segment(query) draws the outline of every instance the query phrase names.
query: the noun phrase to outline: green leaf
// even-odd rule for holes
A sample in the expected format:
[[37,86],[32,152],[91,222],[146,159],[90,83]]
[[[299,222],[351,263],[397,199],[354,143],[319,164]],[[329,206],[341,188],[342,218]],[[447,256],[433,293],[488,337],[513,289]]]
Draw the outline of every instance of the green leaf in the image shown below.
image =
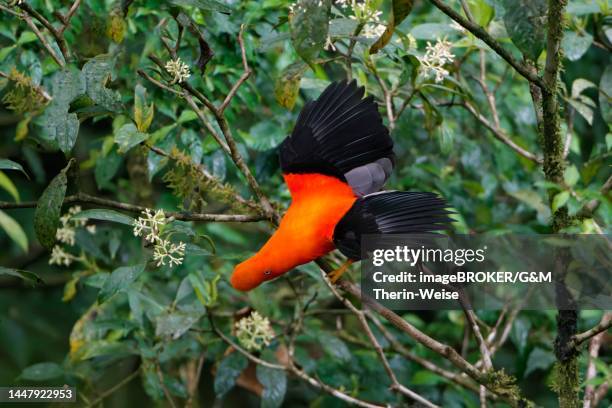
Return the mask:
[[52,82],[52,100],[40,117],[40,121],[43,127],[43,138],[53,143],[58,147],[66,154],[71,151],[77,139],[80,123],[75,113],[69,113],[71,101],[86,92],[86,84],[80,72],[67,68],[57,72],[53,77]]
[[113,149],[105,156],[97,157],[94,173],[96,182],[100,189],[110,187],[111,183],[110,182],[119,169],[123,161],[123,157],[117,153],[115,149]]
[[521,354],[523,353],[527,344],[528,335],[531,328],[531,322],[528,320],[523,318],[515,319],[515,323],[512,328],[510,337],[512,341]]
[[147,106],[146,93],[146,89],[138,83],[135,88],[134,99],[134,120],[139,131],[142,132],[146,132],[151,124],[154,116],[154,102]]
[[554,197],[552,201],[552,211],[554,212],[565,205],[568,200],[570,196],[569,192],[567,191],[563,191],[558,193],[554,196]]
[[17,202],[21,201],[20,200],[20,196],[18,191],[16,187],[12,181],[3,173],[5,172],[0,171],[0,187],[7,191],[15,200]]
[[128,225],[134,225],[135,219],[127,215],[120,212],[114,210],[98,209],[92,209],[79,212],[70,218],[75,219],[92,219],[104,221],[109,221],[123,224]]
[[327,38],[329,27],[329,20],[330,0],[299,0],[294,3],[294,13],[290,20],[290,26],[292,43],[297,53],[305,62],[309,64],[317,57],[324,46]]
[[562,42],[562,47],[565,52],[565,56],[571,61],[575,61],[579,59],[586,53],[588,49],[591,45],[593,41],[593,36],[587,33],[581,34],[571,31],[565,32]]
[[21,172],[29,179],[28,175],[23,168],[21,164],[15,162],[7,159],[0,159],[0,170],[17,170]]
[[2,227],[10,238],[26,253],[28,249],[28,241],[27,237],[25,233],[21,227],[14,219],[4,212],[0,210],[0,227]]
[[221,398],[230,390],[234,387],[236,380],[239,376],[246,368],[248,365],[248,359],[239,352],[234,351],[225,357],[220,363],[216,372],[214,382],[214,387],[217,398]]
[[337,337],[327,333],[319,333],[318,337],[323,348],[327,354],[336,359],[343,362],[347,362],[351,360],[352,355],[350,351],[344,342]]
[[136,265],[120,267],[114,270],[106,280],[98,296],[98,300],[101,304],[106,301],[118,292],[129,288],[131,284],[135,282],[138,277],[145,271],[145,263],[141,263]]
[[599,103],[602,117],[607,124],[612,123],[612,64],[609,64],[606,68],[601,78],[599,85]]
[[171,0],[171,3],[181,6],[194,7],[197,9],[201,9],[206,10],[215,11],[229,14],[232,10],[229,6],[216,0]]
[[28,367],[24,369],[19,377],[20,379],[34,381],[44,381],[54,379],[60,377],[64,375],[64,371],[62,367],[55,363],[51,362],[45,362],[43,363],[39,363]]
[[300,84],[303,73],[307,70],[307,65],[300,61],[290,65],[283,70],[280,76],[276,79],[274,90],[276,99],[279,104],[287,109],[292,110],[297,99],[300,88]]
[[286,393],[287,383],[287,375],[285,370],[275,369],[263,366],[264,365],[257,365],[256,372],[257,380],[261,383],[264,388],[261,398],[260,408],[279,408],[282,404]]
[[159,315],[156,320],[156,336],[165,337],[169,337],[173,340],[177,339],[190,329],[192,325],[196,323],[200,319],[204,312],[186,312],[176,311],[172,313]]
[[50,249],[54,246],[56,239],[56,232],[59,222],[61,208],[65,195],[67,187],[67,178],[66,173],[73,161],[72,159],[65,168],[52,180],[38,200],[34,215],[34,228],[38,239],[43,247]]
[[577,182],[578,181],[580,176],[576,166],[572,165],[566,169],[564,176],[564,180],[567,185],[570,186],[574,186]]
[[121,98],[119,93],[106,88],[106,84],[111,77],[115,62],[115,58],[107,54],[102,54],[91,59],[82,67],[82,75],[86,88],[86,94],[97,104],[112,112],[117,111],[121,109]]
[[524,55],[531,60],[536,61],[545,46],[546,34],[546,24],[547,0],[504,0],[505,13],[504,18],[505,27],[513,42]]
[[571,96],[573,99],[577,99],[586,89],[593,88],[597,88],[597,86],[593,83],[592,82],[582,78],[578,78],[572,83]]
[[588,105],[580,101],[572,99],[567,100],[571,106],[586,120],[589,125],[592,125],[594,116],[594,112],[592,108]]
[[0,265],[0,275],[7,275],[16,277],[34,284],[41,284],[45,282],[35,274],[31,272],[17,269],[13,269],[2,267]]
[[555,358],[552,352],[544,350],[540,348],[536,347],[531,352],[528,359],[526,364],[526,368],[524,373],[524,377],[526,377],[531,373],[537,369],[546,370],[555,362]]
[[115,141],[119,146],[119,153],[125,153],[133,147],[137,145],[148,138],[149,134],[139,131],[133,123],[129,123],[124,125],[116,132],[115,137]]
[[411,29],[410,33],[415,39],[420,40],[434,40],[438,39],[455,32],[454,28],[447,24],[431,23],[426,23],[422,24],[416,25]]
[[370,48],[370,53],[374,54],[387,45],[391,39],[395,29],[408,15],[412,9],[413,5],[413,0],[392,0],[392,7],[388,22],[385,30],[381,36]]

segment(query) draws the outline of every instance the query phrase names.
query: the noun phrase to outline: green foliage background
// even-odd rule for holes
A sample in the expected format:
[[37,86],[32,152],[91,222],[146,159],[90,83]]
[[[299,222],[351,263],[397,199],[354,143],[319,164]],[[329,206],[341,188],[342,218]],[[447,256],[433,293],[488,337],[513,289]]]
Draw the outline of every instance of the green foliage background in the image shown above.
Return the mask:
[[[210,327],[211,314],[220,330],[231,336],[235,321],[253,309],[270,319],[276,336],[259,355],[274,362],[285,348],[302,307],[311,300],[296,342],[295,359],[308,374],[359,399],[401,405],[358,323],[331,294],[313,263],[245,295],[232,289],[227,280],[235,264],[251,255],[272,231],[268,222],[242,223],[172,221],[164,232],[174,242],[188,243],[181,266],[155,266],[151,246],[132,234],[131,218],[106,211],[87,213],[95,234],[78,225],[74,245],[60,244],[74,259],[70,266],[48,265],[60,218],[77,201],[61,204],[65,196],[80,198],[82,209],[105,209],[87,196],[188,214],[222,213],[264,216],[244,177],[211,136],[185,99],[144,79],[139,70],[178,92],[182,89],[162,67],[172,57],[162,43],[182,40],[176,54],[191,68],[187,83],[219,106],[244,72],[237,35],[243,23],[246,55],[252,73],[228,104],[225,116],[240,152],[267,197],[281,210],[290,200],[279,171],[276,147],[290,131],[305,100],[316,97],[330,81],[352,76],[377,99],[396,144],[397,164],[388,188],[440,192],[457,211],[457,233],[548,233],[552,211],[565,206],[572,217],[591,199],[601,203],[595,213],[577,217],[566,231],[590,233],[610,231],[610,199],[600,190],[610,175],[612,68],[612,10],[607,1],[569,1],[566,18],[561,88],[562,135],[571,134],[564,185],[546,183],[540,165],[520,155],[492,135],[491,126],[537,157],[542,156],[537,117],[528,83],[480,40],[461,29],[427,1],[405,2],[363,1],[365,17],[335,1],[302,1],[290,11],[290,2],[279,0],[221,2],[216,0],[134,1],[95,0],[82,2],[63,34],[69,58],[43,27],[36,23],[64,67],[60,68],[27,23],[12,14],[34,9],[61,28],[54,11],[66,16],[72,2],[30,0],[19,6],[3,3],[0,27],[0,132],[0,176],[0,246],[0,384],[77,385],[85,407],[124,378],[138,377],[106,398],[104,405],[188,403],[261,406],[341,406],[345,403],[277,370],[258,367],[255,376],[264,387],[262,398],[234,384],[248,360],[228,347]],[[556,328],[554,311],[519,313],[507,341],[494,357],[494,366],[515,377],[524,396],[542,406],[555,406],[552,346]],[[516,56],[542,68],[545,57],[546,1],[467,0],[473,19]],[[399,381],[442,407],[480,406],[477,394],[391,351],[387,354]],[[462,351],[470,362],[479,359],[475,341],[464,344],[465,318],[461,312],[404,313],[404,318],[428,334]],[[438,83],[422,64],[427,45],[445,39],[452,44],[453,62],[445,65],[448,75]],[[374,55],[367,52],[378,36],[366,36],[363,31],[389,21],[396,12],[389,43]],[[453,367],[445,360],[388,326],[409,351],[453,372]],[[603,349],[593,384],[610,381],[609,349]],[[579,329],[587,329],[600,321],[602,312],[581,311]],[[499,312],[482,312],[479,316],[489,327],[496,323]],[[215,54],[202,66],[207,53],[197,32]],[[181,30],[173,15],[197,28]],[[220,132],[213,116],[203,108],[204,117]],[[379,330],[374,330],[384,348],[391,346]],[[481,82],[495,99],[495,115]],[[113,208],[136,219],[139,212]],[[582,374],[587,361],[584,352],[579,361]],[[201,381],[192,387],[201,362]],[[460,1],[449,2],[459,12]]]

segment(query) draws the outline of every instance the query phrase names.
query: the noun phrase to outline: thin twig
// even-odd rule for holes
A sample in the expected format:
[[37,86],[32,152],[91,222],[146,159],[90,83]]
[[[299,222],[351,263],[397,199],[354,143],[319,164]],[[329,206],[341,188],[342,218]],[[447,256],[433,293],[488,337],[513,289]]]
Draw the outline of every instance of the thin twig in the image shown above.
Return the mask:
[[91,402],[87,404],[87,408],[94,407],[100,403],[106,398],[138,376],[139,370],[137,369],[129,375],[118,383],[109,389],[103,392],[101,395]]
[[243,67],[244,72],[230,90],[223,102],[219,107],[218,110],[219,115],[222,115],[236,93],[242,84],[248,79],[252,72],[248,64],[244,42],[243,37],[244,28],[244,24],[242,24],[238,35],[238,41],[240,48]]
[[54,26],[41,14],[36,10],[31,7],[27,2],[22,2],[18,7],[37,20],[47,29],[54,38],[64,58],[67,62],[70,58],[70,52],[68,48],[67,44],[62,34],[59,30],[56,30]]
[[571,341],[573,346],[576,347],[578,346],[587,340],[595,336],[600,333],[609,329],[612,327],[612,318],[604,319],[598,324],[592,328],[584,332],[574,335]]
[[497,128],[486,118],[481,114],[468,102],[464,102],[461,106],[465,108],[481,123],[491,131],[495,138],[508,146],[517,153],[522,156],[536,163],[542,163],[542,159],[536,156],[532,153],[516,144],[505,132],[504,130]]
[[323,270],[320,275],[330,290],[334,295],[339,300],[357,317],[369,340],[377,354],[392,384],[391,389],[402,394],[427,407],[434,408],[438,406],[423,397],[399,383],[396,376],[387,359],[382,348],[368,324],[364,312],[356,308],[351,301],[347,299],[338,292],[330,281],[327,275]]
[[80,5],[81,1],[82,0],[75,0],[71,7],[70,8],[67,14],[61,18],[63,25],[58,31],[58,32],[61,36],[68,27],[72,17],[76,12]]
[[22,15],[23,19],[30,28],[41,42],[46,50],[54,61],[61,67],[63,68],[65,65],[64,61],[59,57],[55,51],[44,37],[44,36],[32,20],[30,16],[26,14],[27,15]]
[[[491,382],[493,376],[483,373],[473,365],[467,361],[453,348],[433,338],[422,332],[395,313],[372,299],[362,294],[360,288],[344,279],[337,283],[343,290],[359,299],[400,330],[406,333],[411,337],[426,347],[442,356],[470,377],[480,384],[487,386],[490,390],[494,386]],[[526,403],[526,400],[516,393],[516,387],[511,385],[509,389],[497,389],[493,390],[503,399],[516,406]]]

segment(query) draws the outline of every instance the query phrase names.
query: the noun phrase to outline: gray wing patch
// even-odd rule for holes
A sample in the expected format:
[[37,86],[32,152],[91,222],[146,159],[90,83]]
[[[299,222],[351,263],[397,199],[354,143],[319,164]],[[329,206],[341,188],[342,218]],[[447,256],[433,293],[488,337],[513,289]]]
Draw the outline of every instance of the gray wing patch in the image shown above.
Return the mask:
[[392,172],[393,164],[391,160],[385,157],[362,166],[357,167],[344,174],[345,178],[357,196],[363,197],[364,196],[378,191],[382,188]]

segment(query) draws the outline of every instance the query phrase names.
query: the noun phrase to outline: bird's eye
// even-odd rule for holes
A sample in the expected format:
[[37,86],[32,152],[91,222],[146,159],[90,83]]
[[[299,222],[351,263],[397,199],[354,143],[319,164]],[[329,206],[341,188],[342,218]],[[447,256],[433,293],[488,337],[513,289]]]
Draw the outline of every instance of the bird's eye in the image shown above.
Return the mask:
[[270,275],[271,274],[271,270],[266,270],[265,272],[264,270],[264,275]]

